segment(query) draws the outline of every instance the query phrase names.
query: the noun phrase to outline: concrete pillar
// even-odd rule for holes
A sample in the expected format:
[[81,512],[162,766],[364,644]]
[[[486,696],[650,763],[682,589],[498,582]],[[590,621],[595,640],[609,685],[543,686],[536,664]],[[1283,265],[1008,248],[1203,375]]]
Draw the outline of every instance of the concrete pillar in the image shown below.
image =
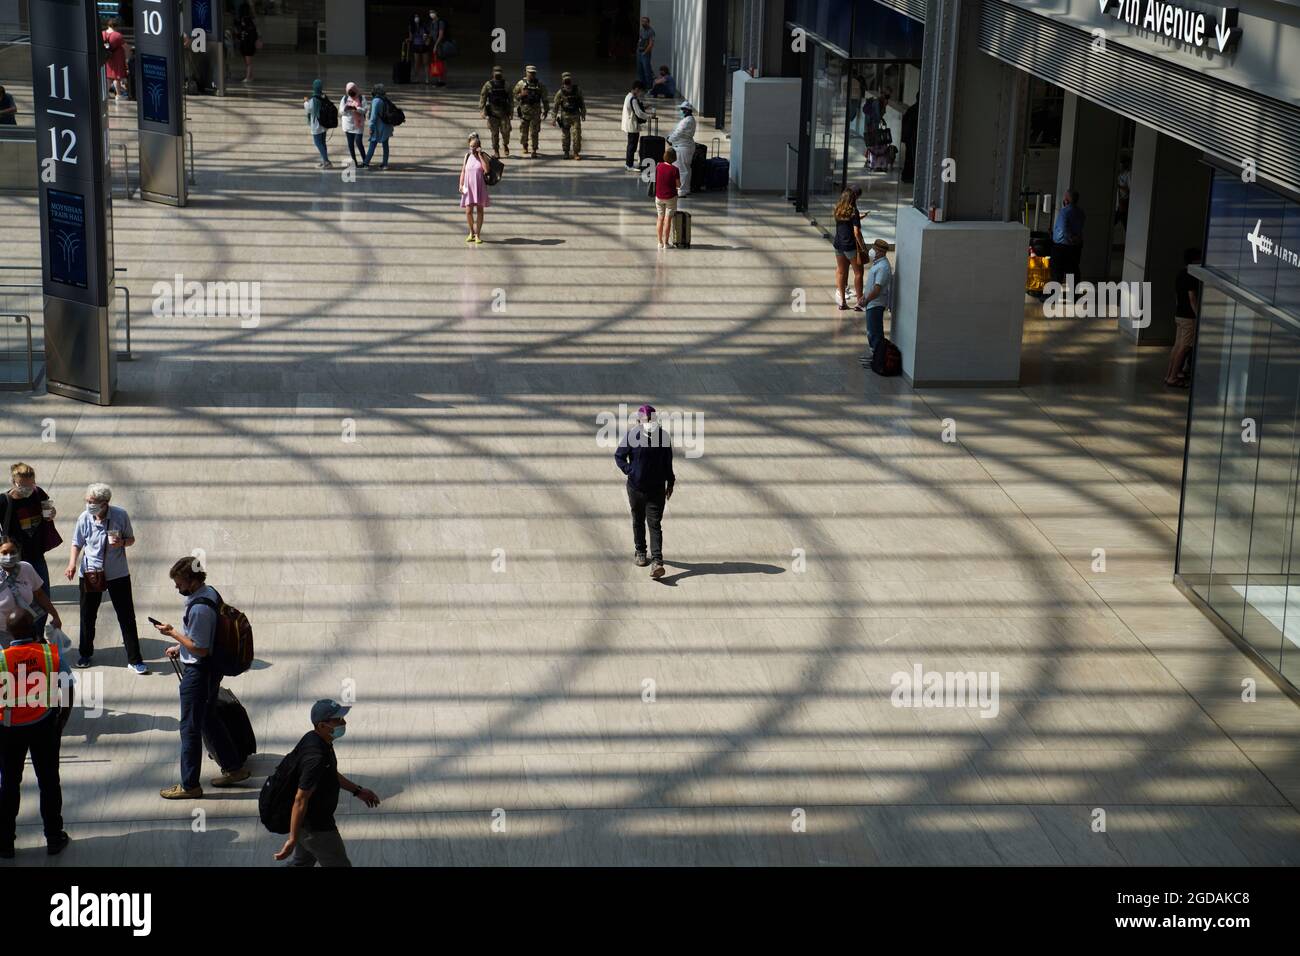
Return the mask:
[[[898,213],[895,286],[890,336],[903,354],[904,373],[916,385],[1002,385],[1018,383],[1029,230],[1018,222],[1019,180],[1026,87],[1025,75],[978,51],[978,6],[958,0],[929,0],[921,81],[915,208],[901,208]],[[945,221],[931,222],[927,213],[934,206]]]
[[1173,343],[1175,333],[1174,312],[1174,281],[1182,267],[1184,249],[1202,246],[1211,172],[1200,160],[1200,151],[1139,124],[1135,137],[1129,211],[1123,266],[1123,282],[1150,282],[1150,324],[1136,329],[1133,322],[1121,317],[1118,324],[1120,331],[1139,345],[1165,346]]
[[1080,206],[1085,214],[1084,240],[1078,278],[1102,282],[1111,278],[1106,274],[1112,232],[1122,117],[1075,95],[1067,93],[1064,106],[1059,167],[1055,202],[1058,209],[1061,197],[1071,185],[1080,192]]
[[366,16],[365,5],[356,3],[355,0],[327,0],[326,9],[327,51],[329,55],[366,56]]

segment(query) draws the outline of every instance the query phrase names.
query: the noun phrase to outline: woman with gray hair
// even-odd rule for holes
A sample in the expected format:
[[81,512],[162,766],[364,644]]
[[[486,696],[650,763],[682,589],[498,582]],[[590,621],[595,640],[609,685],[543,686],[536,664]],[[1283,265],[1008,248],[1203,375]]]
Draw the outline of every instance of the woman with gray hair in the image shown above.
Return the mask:
[[486,176],[488,169],[488,160],[482,153],[480,136],[477,132],[471,132],[468,138],[468,151],[463,162],[460,177],[459,190],[461,195],[460,206],[464,208],[469,231],[465,242],[482,244],[481,233],[485,207],[489,204]]
[[74,531],[72,549],[65,576],[70,581],[79,573],[80,621],[79,668],[90,667],[93,658],[96,621],[104,591],[108,592],[121,629],[129,670],[140,676],[149,673],[142,659],[136,623],[126,549],[135,543],[130,519],[125,509],[110,505],[112,489],[104,483],[91,483],[85,493],[86,509],[79,514]]

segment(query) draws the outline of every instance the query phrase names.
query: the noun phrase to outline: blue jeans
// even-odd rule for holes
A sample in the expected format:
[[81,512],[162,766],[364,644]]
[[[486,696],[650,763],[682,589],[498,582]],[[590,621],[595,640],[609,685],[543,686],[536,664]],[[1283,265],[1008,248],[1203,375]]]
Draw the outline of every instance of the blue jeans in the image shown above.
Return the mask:
[[199,786],[205,735],[210,743],[222,770],[235,770],[242,766],[243,762],[224,724],[215,719],[214,705],[223,675],[207,660],[199,664],[183,665],[180,689],[181,785],[187,789]]
[[638,78],[644,86],[647,91],[651,90],[654,75],[651,57],[649,54],[637,52],[637,58]]
[[[375,151],[376,147],[381,141],[372,138],[365,156],[365,161],[364,165],[369,165]],[[381,165],[387,166],[389,161],[389,144],[388,140],[382,140],[382,161]]]
[[326,144],[326,132],[313,134],[313,140],[320,155],[322,162],[329,162]]
[[879,308],[868,308],[865,313],[865,317],[868,349],[868,354],[872,353],[884,338],[883,325],[884,307]]

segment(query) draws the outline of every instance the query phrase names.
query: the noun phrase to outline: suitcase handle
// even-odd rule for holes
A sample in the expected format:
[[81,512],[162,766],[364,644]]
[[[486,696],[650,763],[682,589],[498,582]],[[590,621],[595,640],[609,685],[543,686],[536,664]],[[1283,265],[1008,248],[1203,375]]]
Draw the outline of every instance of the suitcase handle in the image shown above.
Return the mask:
[[178,658],[167,657],[171,663],[178,679],[178,681],[182,681],[182,670]]
[[719,156],[721,149],[721,136],[715,136],[711,141],[712,153],[715,158]]

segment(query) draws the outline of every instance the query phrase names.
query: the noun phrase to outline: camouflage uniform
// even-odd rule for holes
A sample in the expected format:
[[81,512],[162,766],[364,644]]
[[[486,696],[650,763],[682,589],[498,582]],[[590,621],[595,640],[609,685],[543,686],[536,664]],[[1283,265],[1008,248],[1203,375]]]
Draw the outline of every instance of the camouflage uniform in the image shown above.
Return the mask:
[[[553,106],[555,121],[562,131],[562,145],[565,158],[580,158],[582,138],[582,121],[586,119],[585,101],[579,87],[572,80],[571,74],[566,72],[561,78],[571,84],[567,87],[562,86],[555,96]],[[572,141],[572,153],[569,149]]]
[[509,145],[511,130],[511,90],[506,85],[499,68],[493,70],[493,77],[483,85],[480,94],[480,112],[486,116],[491,132],[493,154],[499,154],[501,141],[504,140],[505,156],[509,157]]
[[526,71],[526,77],[517,82],[512,91],[516,105],[516,112],[521,121],[521,144],[526,154],[529,149],[529,138],[531,133],[531,150],[535,157],[537,153],[541,123],[549,111],[546,89],[537,78],[535,67],[529,67]]

